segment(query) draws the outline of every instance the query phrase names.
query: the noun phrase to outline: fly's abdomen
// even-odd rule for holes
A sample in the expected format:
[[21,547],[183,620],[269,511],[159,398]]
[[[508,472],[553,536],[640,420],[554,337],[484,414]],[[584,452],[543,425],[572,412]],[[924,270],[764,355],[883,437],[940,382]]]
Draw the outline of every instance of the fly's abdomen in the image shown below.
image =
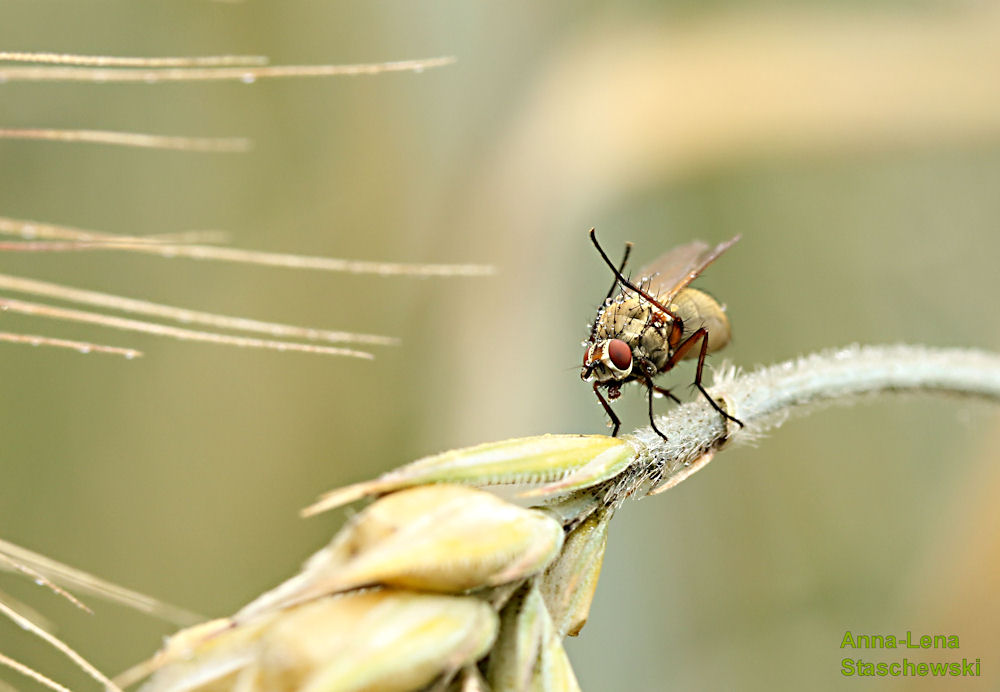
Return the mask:
[[[680,319],[684,327],[681,343],[699,329],[705,328],[708,335],[708,352],[714,352],[724,347],[730,341],[730,324],[723,307],[712,297],[706,293],[692,288],[686,288],[674,297],[670,308]],[[685,354],[684,359],[698,358],[699,348],[693,348]]]

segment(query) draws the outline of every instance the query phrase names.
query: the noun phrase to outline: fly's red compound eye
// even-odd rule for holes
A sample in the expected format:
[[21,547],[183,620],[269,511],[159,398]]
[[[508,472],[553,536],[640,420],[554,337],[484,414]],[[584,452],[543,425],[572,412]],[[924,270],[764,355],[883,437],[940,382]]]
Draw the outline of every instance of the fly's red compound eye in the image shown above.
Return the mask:
[[608,342],[608,356],[614,366],[620,370],[627,370],[631,364],[632,360],[632,355],[630,347],[623,341],[619,339],[613,339]]

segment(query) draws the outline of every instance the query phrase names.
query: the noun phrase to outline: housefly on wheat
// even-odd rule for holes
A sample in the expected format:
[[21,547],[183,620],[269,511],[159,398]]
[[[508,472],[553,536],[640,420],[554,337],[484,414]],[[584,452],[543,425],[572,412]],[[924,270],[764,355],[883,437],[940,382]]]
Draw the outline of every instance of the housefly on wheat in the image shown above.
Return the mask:
[[[653,415],[653,394],[661,394],[680,402],[669,390],[654,384],[654,378],[669,371],[681,360],[698,358],[694,385],[723,417],[743,426],[742,422],[729,414],[708,393],[702,384],[703,367],[707,354],[723,348],[730,340],[730,324],[723,305],[706,293],[689,286],[706,268],[739,240],[737,236],[712,248],[699,240],[674,248],[642,269],[635,283],[623,275],[630,253],[632,243],[628,243],[620,267],[614,264],[597,241],[595,230],[591,228],[589,235],[599,254],[614,274],[614,281],[592,324],[583,359],[581,379],[593,382],[593,390],[608,416],[613,429],[612,436],[617,436],[622,423],[609,404],[620,396],[622,384],[640,382],[647,390],[649,420],[654,431],[666,440],[665,435],[657,428]],[[607,392],[607,398],[600,392],[603,387]]]

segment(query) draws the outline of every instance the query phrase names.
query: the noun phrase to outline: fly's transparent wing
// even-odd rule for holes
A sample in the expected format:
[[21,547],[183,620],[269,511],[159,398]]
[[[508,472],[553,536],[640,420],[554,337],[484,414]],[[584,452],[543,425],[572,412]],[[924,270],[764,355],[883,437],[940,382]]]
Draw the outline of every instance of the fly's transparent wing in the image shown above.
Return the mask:
[[707,267],[740,239],[739,235],[712,248],[702,241],[696,241],[674,248],[640,270],[639,277],[642,282],[639,286],[653,296],[662,304],[668,304],[673,297],[689,284]]

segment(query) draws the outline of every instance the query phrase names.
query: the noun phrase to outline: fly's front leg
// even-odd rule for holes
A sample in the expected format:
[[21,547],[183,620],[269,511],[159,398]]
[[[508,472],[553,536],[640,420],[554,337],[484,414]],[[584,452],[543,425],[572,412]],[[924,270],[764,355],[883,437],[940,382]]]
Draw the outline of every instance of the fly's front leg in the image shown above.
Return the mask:
[[[617,277],[624,272],[633,245],[631,242],[627,242],[622,260],[611,286],[602,305],[606,305],[608,301],[612,298],[616,288],[619,286]],[[595,343],[599,320],[596,317],[591,326],[589,341],[591,343]]]
[[609,290],[605,299],[605,302],[613,296],[615,289],[619,287],[617,276],[623,274],[633,245],[631,242],[626,242],[624,254],[610,289]]
[[616,437],[619,431],[621,423],[620,420],[598,389],[599,385],[599,382],[594,382],[593,387],[594,392],[610,419],[613,425],[613,431],[611,437]]
[[693,347],[696,340],[701,340],[700,350],[696,372],[696,376],[694,384],[714,408],[718,412],[726,419],[737,423],[741,428],[745,427],[743,422],[729,414],[710,396],[702,384],[702,373],[707,353],[708,341],[708,331],[703,327],[696,331],[682,343],[678,347],[660,371],[664,372],[670,370]]

